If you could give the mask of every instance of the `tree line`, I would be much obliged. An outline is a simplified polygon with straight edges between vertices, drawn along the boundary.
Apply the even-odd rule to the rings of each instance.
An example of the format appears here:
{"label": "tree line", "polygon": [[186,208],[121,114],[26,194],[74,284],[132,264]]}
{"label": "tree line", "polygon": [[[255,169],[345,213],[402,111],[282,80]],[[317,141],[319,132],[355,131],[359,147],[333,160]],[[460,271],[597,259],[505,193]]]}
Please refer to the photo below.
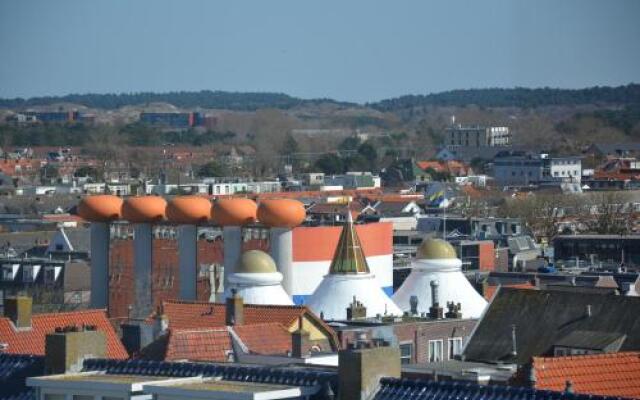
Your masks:
{"label": "tree line", "polygon": [[[531,108],[545,106],[593,104],[640,104],[640,84],[630,84],[625,86],[611,87],[599,86],[581,89],[534,88],[495,88],[454,90],[424,95],[408,95],[365,104],[380,111],[393,111],[417,107],[434,106],[464,106],[474,104],[481,107],[510,107]],[[319,99],[303,99],[280,93],[258,92],[234,92],[204,90],[200,91],[181,91],[162,93],[145,92],[112,94],[71,94],[63,96],[49,96],[29,98],[0,99],[0,108],[23,108],[35,106],[45,106],[63,102],[79,104],[92,108],[115,109],[122,107],[159,102],[169,103],[182,108],[206,108],[248,111],[253,111],[263,108],[288,109],[299,106],[327,103],[345,106],[357,106],[357,104],[325,98]]]}
{"label": "tree line", "polygon": [[351,104],[328,99],[313,99],[307,100],[294,97],[281,93],[241,92],[234,92],[203,90],[201,91],[183,91],[163,93],[142,92],[138,93],[103,94],[71,94],[63,96],[53,96],[35,97],[27,99],[20,98],[6,99],[0,99],[0,108],[9,108],[16,109],[37,106],[45,106],[63,102],[82,105],[90,108],[115,109],[122,107],[161,102],[168,103],[178,107],[191,109],[200,107],[204,108],[246,111],[253,111],[264,108],[288,109],[298,106],[323,103],[332,103],[340,105],[346,105]]}
{"label": "tree line", "polygon": [[435,106],[456,106],[461,107],[473,104],[482,107],[509,107],[532,108],[544,106],[595,104],[640,104],[640,84],[630,84],[625,86],[611,87],[602,87],[598,86],[584,89],[528,88],[499,88],[455,90],[425,95],[408,95],[373,103],[367,105],[381,111],[394,111],[416,107]]}

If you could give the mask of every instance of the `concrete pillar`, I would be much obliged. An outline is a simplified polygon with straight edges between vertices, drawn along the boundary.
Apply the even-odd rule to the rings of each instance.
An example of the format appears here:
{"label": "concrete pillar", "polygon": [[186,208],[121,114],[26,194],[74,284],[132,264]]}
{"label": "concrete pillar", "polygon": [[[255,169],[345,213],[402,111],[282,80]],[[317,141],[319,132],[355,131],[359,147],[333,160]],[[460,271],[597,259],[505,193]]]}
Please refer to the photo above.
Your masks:
{"label": "concrete pillar", "polygon": [[134,290],[135,300],[132,318],[137,319],[143,319],[148,317],[152,311],[152,262],[153,244],[152,225],[148,223],[140,223],[135,225],[134,232]]}
{"label": "concrete pillar", "polygon": [[109,300],[109,261],[110,239],[110,224],[105,222],[92,222],[90,229],[91,273],[91,283],[90,308],[107,309]]}
{"label": "concrete pillar", "polygon": [[230,287],[228,277],[233,274],[236,265],[241,255],[242,243],[242,234],[241,227],[237,226],[223,226],[223,237],[224,277],[223,281],[225,290]]}
{"label": "concrete pillar", "polygon": [[282,285],[287,294],[292,297],[294,289],[293,288],[293,249],[292,230],[289,228],[271,227],[270,232],[270,253],[283,277]]}
{"label": "concrete pillar", "polygon": [[197,300],[197,292],[196,294],[198,262],[197,255],[197,226],[193,225],[182,225],[179,227],[178,242],[179,269],[179,298],[182,300]]}

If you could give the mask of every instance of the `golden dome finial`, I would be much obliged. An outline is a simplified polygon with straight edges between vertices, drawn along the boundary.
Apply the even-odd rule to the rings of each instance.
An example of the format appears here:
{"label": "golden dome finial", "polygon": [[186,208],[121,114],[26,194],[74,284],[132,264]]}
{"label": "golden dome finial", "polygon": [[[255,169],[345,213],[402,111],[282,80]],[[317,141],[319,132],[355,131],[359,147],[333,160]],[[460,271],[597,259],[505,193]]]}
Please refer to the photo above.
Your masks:
{"label": "golden dome finial", "polygon": [[417,252],[417,259],[456,259],[457,255],[455,250],[451,244],[446,241],[442,239],[430,238],[423,240],[422,244],[418,247]]}
{"label": "golden dome finial", "polygon": [[273,259],[270,255],[263,251],[259,250],[250,250],[243,253],[238,261],[234,273],[270,273],[277,272],[277,268]]}

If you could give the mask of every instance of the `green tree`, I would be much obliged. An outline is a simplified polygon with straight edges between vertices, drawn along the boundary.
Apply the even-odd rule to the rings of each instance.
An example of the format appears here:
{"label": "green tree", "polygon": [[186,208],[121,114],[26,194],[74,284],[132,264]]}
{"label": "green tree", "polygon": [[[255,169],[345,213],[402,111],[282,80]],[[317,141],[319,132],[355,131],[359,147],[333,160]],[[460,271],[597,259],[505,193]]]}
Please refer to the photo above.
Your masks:
{"label": "green tree", "polygon": [[199,167],[197,171],[197,177],[221,177],[227,175],[227,169],[215,161],[211,161]]}
{"label": "green tree", "polygon": [[357,150],[360,145],[360,139],[354,136],[350,136],[345,139],[340,143],[339,148],[341,150],[353,151]]}
{"label": "green tree", "polygon": [[342,173],[344,170],[344,164],[341,158],[334,154],[325,154],[318,159],[315,163],[316,168],[320,169],[324,173],[329,175]]}
{"label": "green tree", "polygon": [[374,169],[378,166],[376,165],[378,156],[376,148],[371,144],[366,142],[361,144],[358,148],[358,155],[362,156],[363,158],[367,160],[369,169]]}
{"label": "green tree", "polygon": [[87,177],[95,179],[97,179],[98,173],[97,169],[91,166],[83,166],[75,170],[74,175],[76,177]]}

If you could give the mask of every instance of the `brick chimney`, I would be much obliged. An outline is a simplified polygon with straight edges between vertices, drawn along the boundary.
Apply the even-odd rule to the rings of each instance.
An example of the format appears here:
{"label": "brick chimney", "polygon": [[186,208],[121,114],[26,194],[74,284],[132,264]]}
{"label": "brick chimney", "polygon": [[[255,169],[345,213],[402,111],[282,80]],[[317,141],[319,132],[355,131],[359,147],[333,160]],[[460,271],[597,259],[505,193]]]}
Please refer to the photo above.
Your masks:
{"label": "brick chimney", "polygon": [[244,323],[244,305],[243,298],[239,295],[238,295],[236,289],[231,289],[232,295],[226,299],[226,326],[243,325]]}
{"label": "brick chimney", "polygon": [[9,297],[4,300],[4,315],[12,321],[16,328],[21,329],[26,329],[31,328],[32,306],[32,297],[20,295],[19,296]]}
{"label": "brick chimney", "polygon": [[357,300],[355,296],[353,296],[353,300],[351,304],[346,308],[347,316],[347,320],[362,319],[366,318],[366,308],[363,303]]}
{"label": "brick chimney", "polygon": [[443,309],[439,304],[439,282],[436,280],[432,280],[430,283],[432,300],[432,304],[429,310],[429,317],[433,319],[442,319],[444,315]]}
{"label": "brick chimney", "polygon": [[94,326],[86,326],[80,327],[70,326],[72,327],[57,328],[55,332],[47,335],[45,341],[45,374],[61,374],[69,372],[81,372],[84,360],[90,358],[102,358],[106,356],[106,339],[104,333],[97,331]]}
{"label": "brick chimney", "polygon": [[292,333],[292,351],[291,356],[294,358],[305,358],[309,356],[310,352],[312,346],[309,332],[303,329],[303,318],[300,316],[298,324],[298,329]]}
{"label": "brick chimney", "polygon": [[447,310],[448,310],[445,315],[446,318],[451,319],[461,319],[462,317],[461,307],[461,303],[447,302]]}
{"label": "brick chimney", "polygon": [[363,400],[372,399],[379,385],[380,379],[384,377],[400,378],[401,370],[399,348],[390,346],[385,342],[376,340],[363,343],[359,340],[344,350],[339,350],[339,365],[338,369],[339,395],[339,400]]}

